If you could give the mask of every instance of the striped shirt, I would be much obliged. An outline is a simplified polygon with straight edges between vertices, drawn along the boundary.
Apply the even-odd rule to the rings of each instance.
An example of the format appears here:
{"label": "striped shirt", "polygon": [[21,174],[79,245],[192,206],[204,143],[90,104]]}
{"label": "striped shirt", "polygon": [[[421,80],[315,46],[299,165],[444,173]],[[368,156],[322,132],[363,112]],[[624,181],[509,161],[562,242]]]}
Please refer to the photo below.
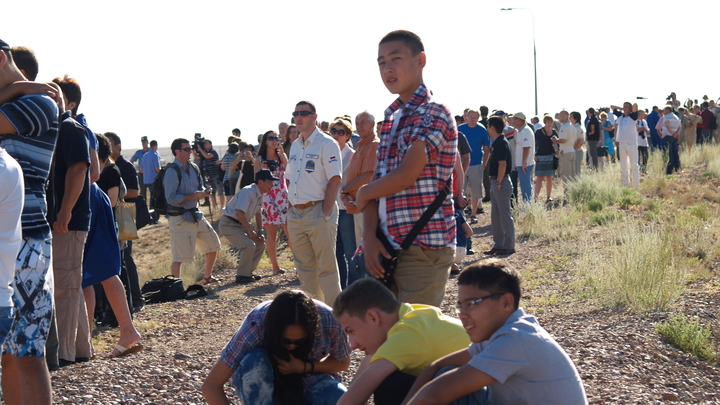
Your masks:
{"label": "striped shirt", "polygon": [[[386,109],[380,136],[380,142],[377,153],[378,163],[375,172],[375,180],[399,167],[411,145],[416,141],[424,141],[427,163],[413,185],[393,195],[381,199],[379,213],[382,228],[394,243],[399,246],[426,209],[434,200],[452,174],[457,153],[457,129],[453,116],[444,105],[434,101],[430,91],[422,83],[406,103],[399,98]],[[412,244],[426,249],[440,249],[454,244],[456,230],[451,192]]]}
{"label": "striped shirt", "polygon": [[46,218],[47,212],[45,185],[47,181],[58,132],[59,113],[56,103],[49,96],[36,94],[23,96],[0,106],[0,111],[17,130],[12,134],[0,134],[0,145],[22,166],[25,185],[25,196],[22,219],[23,236],[35,239],[50,239],[50,227]]}
{"label": "striped shirt", "polygon": [[[234,335],[222,351],[220,359],[223,363],[233,370],[237,369],[247,352],[254,348],[262,348],[265,319],[268,309],[272,301],[267,301],[258,305],[250,312]],[[319,315],[320,330],[313,345],[309,360],[319,361],[328,355],[341,362],[348,358],[352,353],[347,336],[338,321],[333,317],[331,308],[319,301],[313,300]],[[318,381],[324,374],[303,374],[303,382],[306,388]],[[329,375],[337,381],[342,381],[342,377],[337,373]]]}

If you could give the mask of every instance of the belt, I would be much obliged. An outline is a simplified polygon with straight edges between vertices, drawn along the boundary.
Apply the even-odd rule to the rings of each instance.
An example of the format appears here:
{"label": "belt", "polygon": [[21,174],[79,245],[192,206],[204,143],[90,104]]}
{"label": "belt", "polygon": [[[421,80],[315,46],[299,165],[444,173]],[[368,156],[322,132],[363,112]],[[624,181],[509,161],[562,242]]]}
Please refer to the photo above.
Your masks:
{"label": "belt", "polygon": [[299,209],[305,209],[313,206],[319,203],[323,202],[323,200],[319,200],[317,201],[312,201],[302,204],[297,204],[293,206]]}
{"label": "belt", "polygon": [[[492,180],[496,180],[499,178],[496,176],[489,176],[489,179]],[[503,178],[505,177],[509,177],[509,174],[507,174],[503,176]]]}
{"label": "belt", "polygon": [[223,215],[227,218],[239,224],[241,222],[238,219],[227,215]]}

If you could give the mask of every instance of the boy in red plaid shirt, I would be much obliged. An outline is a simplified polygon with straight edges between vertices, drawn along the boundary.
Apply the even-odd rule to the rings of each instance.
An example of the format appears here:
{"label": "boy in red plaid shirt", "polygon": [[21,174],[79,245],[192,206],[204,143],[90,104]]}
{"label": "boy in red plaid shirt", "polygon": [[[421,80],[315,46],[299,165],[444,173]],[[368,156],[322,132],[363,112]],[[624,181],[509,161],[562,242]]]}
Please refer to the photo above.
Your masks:
{"label": "boy in red plaid shirt", "polygon": [[[378,151],[378,161],[374,181],[360,189],[356,197],[356,205],[364,214],[363,232],[366,266],[369,273],[376,277],[383,277],[384,271],[379,262],[379,254],[389,258],[389,255],[375,235],[378,222],[390,242],[398,249],[403,240],[451,176],[457,153],[457,129],[452,114],[444,105],[435,101],[423,82],[422,73],[426,60],[423,44],[418,36],[409,31],[393,31],[385,36],[379,43],[378,63],[382,80],[389,91],[400,96],[385,112]],[[451,192],[407,251],[402,251],[394,276],[394,284],[391,288],[401,302],[419,303],[437,306],[441,304],[454,254],[456,230]]]}

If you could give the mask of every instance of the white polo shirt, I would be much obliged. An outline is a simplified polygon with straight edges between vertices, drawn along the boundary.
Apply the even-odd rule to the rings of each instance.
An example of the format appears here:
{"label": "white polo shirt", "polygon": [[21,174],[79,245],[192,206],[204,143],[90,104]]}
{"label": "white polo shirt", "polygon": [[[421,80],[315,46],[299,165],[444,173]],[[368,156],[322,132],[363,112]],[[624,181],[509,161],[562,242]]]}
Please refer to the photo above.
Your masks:
{"label": "white polo shirt", "polygon": [[529,167],[535,164],[534,160],[535,154],[535,142],[534,133],[527,124],[518,130],[518,132],[515,136],[515,144],[516,144],[514,152],[513,161],[516,167],[522,167],[523,148],[530,147],[530,152],[528,155],[526,162]]}
{"label": "white polo shirt", "polygon": [[623,115],[616,119],[617,128],[615,140],[617,143],[621,143],[633,145],[637,145],[637,129],[636,125],[637,119],[637,113],[631,113],[629,116]]}
{"label": "white polo shirt", "polygon": [[[675,114],[671,112],[671,113],[664,115],[664,120],[662,128],[662,133],[663,137],[666,136],[671,136],[681,128],[681,122]],[[667,126],[668,122],[672,132],[668,130]]]}
{"label": "white polo shirt", "polygon": [[342,176],[342,158],[339,146],[335,140],[321,131],[317,127],[304,143],[302,134],[292,143],[285,176],[290,182],[288,189],[288,201],[294,205],[303,204],[312,201],[324,200],[328,182],[334,176]]}
{"label": "white polo shirt", "polygon": [[560,129],[559,135],[559,139],[564,139],[568,140],[564,143],[560,143],[560,151],[564,153],[575,153],[574,144],[577,138],[575,129],[569,120],[561,124]]}

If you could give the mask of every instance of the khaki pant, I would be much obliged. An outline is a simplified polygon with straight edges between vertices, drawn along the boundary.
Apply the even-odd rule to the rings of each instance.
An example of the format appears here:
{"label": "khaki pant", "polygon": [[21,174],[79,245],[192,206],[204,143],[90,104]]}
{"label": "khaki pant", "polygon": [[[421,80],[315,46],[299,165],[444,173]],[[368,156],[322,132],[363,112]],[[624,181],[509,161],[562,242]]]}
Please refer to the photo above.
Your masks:
{"label": "khaki pant", "polygon": [[204,218],[196,222],[189,222],[184,220],[182,216],[171,216],[168,220],[171,243],[171,253],[173,262],[192,262],[194,259],[196,247],[199,253],[204,255],[211,252],[218,252],[221,248],[220,242],[217,234],[207,220]]}
{"label": "khaki pant", "polygon": [[447,247],[440,249],[425,249],[413,244],[407,251],[400,251],[400,258],[394,274],[394,281],[390,288],[395,294],[400,302],[415,304],[425,304],[440,307],[444,298],[445,288],[455,253],[453,248]]}
{"label": "khaki pant", "polygon": [[575,178],[575,166],[576,152],[566,152],[560,154],[559,158],[559,162],[560,176],[563,182],[570,181]]}
{"label": "khaki pant", "polygon": [[322,202],[301,210],[294,205],[288,212],[288,225],[289,237],[292,242],[295,265],[301,285],[301,289],[311,296],[332,306],[336,297],[341,292],[338,266],[336,258],[336,243],[339,211],[336,203],[329,217],[325,217],[322,212]]}
{"label": "khaki pant", "polygon": [[73,362],[77,358],[91,358],[90,334],[87,310],[82,289],[82,271],[83,255],[87,232],[81,231],[70,231],[62,234],[54,232],[52,241],[53,249],[52,257],[55,288],[54,291],[59,348],[58,349],[58,358]]}
{"label": "khaki pant", "polygon": [[353,214],[354,218],[354,227],[356,244],[355,249],[356,249],[360,246],[362,239],[363,214],[361,213],[356,213],[358,214]]}
{"label": "khaki pant", "polygon": [[234,246],[238,249],[238,265],[236,275],[250,277],[257,267],[265,249],[265,244],[257,244],[247,235],[247,231],[243,225],[223,214],[219,222],[219,233],[223,236]]}

